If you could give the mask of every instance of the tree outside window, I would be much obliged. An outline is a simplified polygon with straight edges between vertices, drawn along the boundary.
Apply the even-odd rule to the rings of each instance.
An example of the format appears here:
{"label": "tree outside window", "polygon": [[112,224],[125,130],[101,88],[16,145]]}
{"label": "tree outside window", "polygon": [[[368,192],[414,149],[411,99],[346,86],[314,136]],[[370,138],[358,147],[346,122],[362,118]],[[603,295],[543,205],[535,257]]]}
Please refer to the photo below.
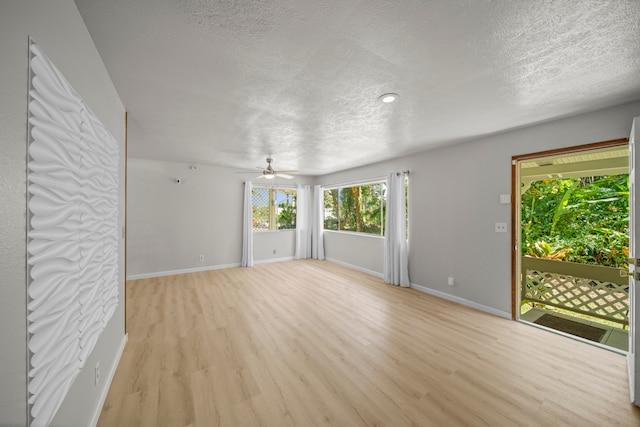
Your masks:
{"label": "tree outside window", "polygon": [[270,231],[292,229],[296,229],[296,190],[290,189],[256,188],[252,188],[252,217],[253,231]]}
{"label": "tree outside window", "polygon": [[378,183],[325,190],[324,195],[325,212],[324,228],[328,230],[345,231],[384,235],[384,214],[386,187],[386,182],[378,182]]}

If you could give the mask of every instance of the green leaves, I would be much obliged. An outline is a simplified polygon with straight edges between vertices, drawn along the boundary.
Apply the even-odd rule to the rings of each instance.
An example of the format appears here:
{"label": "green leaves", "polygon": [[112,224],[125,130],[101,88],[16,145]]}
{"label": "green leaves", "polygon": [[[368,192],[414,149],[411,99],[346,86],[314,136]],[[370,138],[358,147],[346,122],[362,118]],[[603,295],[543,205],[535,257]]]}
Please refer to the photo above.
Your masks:
{"label": "green leaves", "polygon": [[557,224],[562,215],[565,208],[568,204],[568,202],[575,188],[578,186],[579,182],[576,180],[575,182],[571,182],[570,184],[564,193],[561,200],[557,204],[553,217],[550,234],[553,235]]}
{"label": "green leaves", "polygon": [[325,217],[324,229],[370,233],[382,236],[384,212],[384,198],[383,191],[385,184],[381,182],[367,185],[344,187],[324,191]]}
{"label": "green leaves", "polygon": [[620,267],[626,265],[628,248],[628,223],[629,219],[628,200],[628,174],[604,176],[548,180],[535,182],[522,196],[521,215],[522,223],[522,252],[531,256],[553,259],[562,259],[573,262]]}

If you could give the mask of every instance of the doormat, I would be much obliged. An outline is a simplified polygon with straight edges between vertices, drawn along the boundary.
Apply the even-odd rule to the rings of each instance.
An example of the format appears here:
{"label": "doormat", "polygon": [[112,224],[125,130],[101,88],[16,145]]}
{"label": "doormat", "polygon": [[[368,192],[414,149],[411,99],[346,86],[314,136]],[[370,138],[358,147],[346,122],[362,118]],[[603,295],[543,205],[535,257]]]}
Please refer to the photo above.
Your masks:
{"label": "doormat", "polygon": [[605,334],[607,330],[574,321],[549,314],[545,314],[534,321],[534,323],[553,329],[589,340],[599,342]]}

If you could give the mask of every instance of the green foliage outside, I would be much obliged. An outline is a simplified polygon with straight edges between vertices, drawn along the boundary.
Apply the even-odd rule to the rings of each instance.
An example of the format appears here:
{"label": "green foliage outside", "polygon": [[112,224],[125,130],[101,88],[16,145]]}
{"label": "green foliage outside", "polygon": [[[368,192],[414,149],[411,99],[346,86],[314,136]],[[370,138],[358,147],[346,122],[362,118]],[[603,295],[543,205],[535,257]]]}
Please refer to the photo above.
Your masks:
{"label": "green foliage outside", "polygon": [[269,216],[269,206],[261,206],[253,205],[252,208],[253,218],[255,223],[256,222],[261,221],[268,222]]}
{"label": "green foliage outside", "polygon": [[278,216],[277,220],[278,224],[278,229],[296,229],[296,200],[297,196],[296,192],[287,192],[287,197],[282,203],[278,204]]}
{"label": "green foliage outside", "polygon": [[334,189],[330,190],[324,190],[324,205],[325,209],[324,224],[324,229],[331,230],[338,230],[338,224],[337,211],[339,203],[338,189]]}
{"label": "green foliage outside", "polygon": [[381,193],[384,189],[384,183],[342,188],[325,191],[325,229],[360,232],[382,235],[383,223],[384,200]]}
{"label": "green foliage outside", "polygon": [[628,228],[629,224],[628,183],[628,174],[606,176],[549,180],[534,182],[522,196],[522,229],[521,248],[523,254],[534,257],[563,260],[577,263],[602,265],[613,267],[625,267],[628,260]]}

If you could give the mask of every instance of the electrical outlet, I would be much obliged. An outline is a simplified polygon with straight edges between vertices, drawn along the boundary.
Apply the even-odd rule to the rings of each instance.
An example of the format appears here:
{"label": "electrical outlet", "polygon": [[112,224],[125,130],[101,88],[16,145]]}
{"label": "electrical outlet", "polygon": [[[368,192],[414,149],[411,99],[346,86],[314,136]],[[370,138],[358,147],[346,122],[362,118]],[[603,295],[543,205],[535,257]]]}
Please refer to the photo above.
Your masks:
{"label": "electrical outlet", "polygon": [[100,381],[100,362],[98,361],[95,366],[95,385],[98,385]]}
{"label": "electrical outlet", "polygon": [[500,222],[496,222],[495,225],[495,232],[498,233],[506,233],[507,231],[507,223]]}
{"label": "electrical outlet", "polygon": [[449,276],[447,282],[448,285],[450,286],[454,286],[455,282],[454,277]]}
{"label": "electrical outlet", "polygon": [[205,258],[204,255],[201,254],[199,257],[199,259],[202,263],[203,262]]}

